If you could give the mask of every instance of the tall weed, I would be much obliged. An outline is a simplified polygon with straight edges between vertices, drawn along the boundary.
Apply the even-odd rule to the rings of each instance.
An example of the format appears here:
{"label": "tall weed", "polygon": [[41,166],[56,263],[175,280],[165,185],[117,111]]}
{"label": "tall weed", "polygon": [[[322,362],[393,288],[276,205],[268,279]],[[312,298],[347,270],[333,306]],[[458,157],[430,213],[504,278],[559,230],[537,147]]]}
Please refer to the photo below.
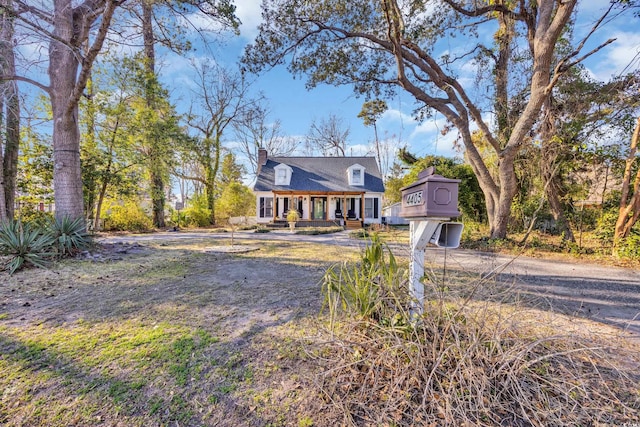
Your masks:
{"label": "tall weed", "polygon": [[622,424],[640,413],[640,398],[637,393],[638,373],[627,376],[610,357],[607,341],[563,331],[554,321],[566,328],[568,324],[548,313],[548,319],[541,321],[542,312],[525,308],[514,291],[485,276],[459,283],[451,273],[445,284],[427,280],[424,314],[416,319],[409,316],[406,276],[388,249],[375,241],[367,247],[358,263],[337,265],[326,273],[323,286],[325,304],[329,309],[332,338],[320,352],[327,367],[318,380],[327,400],[333,402],[345,416],[345,425],[524,426]]}

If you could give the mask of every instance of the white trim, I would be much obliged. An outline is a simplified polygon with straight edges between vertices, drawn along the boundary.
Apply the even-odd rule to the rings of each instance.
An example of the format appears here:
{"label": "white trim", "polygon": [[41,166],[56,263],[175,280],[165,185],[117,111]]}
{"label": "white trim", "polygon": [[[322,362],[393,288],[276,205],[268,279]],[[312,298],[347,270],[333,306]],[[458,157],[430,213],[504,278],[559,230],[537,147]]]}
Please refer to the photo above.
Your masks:
{"label": "white trim", "polygon": [[[347,169],[348,181],[350,186],[364,186],[365,182],[365,167],[361,165],[356,163],[356,164],[352,165]],[[356,180],[355,173],[357,170],[359,173],[359,178]]]}
{"label": "white trim", "polygon": [[274,184],[278,186],[289,186],[290,184],[293,169],[289,166],[285,164],[279,164],[274,167]]}

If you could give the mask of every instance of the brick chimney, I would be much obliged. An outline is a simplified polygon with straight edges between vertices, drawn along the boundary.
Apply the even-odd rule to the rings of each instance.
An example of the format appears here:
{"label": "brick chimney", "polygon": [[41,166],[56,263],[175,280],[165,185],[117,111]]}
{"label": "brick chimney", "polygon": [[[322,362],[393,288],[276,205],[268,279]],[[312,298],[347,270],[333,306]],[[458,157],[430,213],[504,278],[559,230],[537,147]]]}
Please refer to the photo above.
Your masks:
{"label": "brick chimney", "polygon": [[266,164],[268,157],[268,153],[266,149],[262,147],[258,149],[258,157],[257,172],[259,175],[262,166]]}

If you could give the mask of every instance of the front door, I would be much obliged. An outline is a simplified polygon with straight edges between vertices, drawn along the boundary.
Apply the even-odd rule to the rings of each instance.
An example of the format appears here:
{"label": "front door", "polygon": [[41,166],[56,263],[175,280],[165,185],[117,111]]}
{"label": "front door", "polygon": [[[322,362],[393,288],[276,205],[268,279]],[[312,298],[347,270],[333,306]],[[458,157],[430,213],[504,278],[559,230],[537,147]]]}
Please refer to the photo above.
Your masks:
{"label": "front door", "polygon": [[326,217],[326,197],[312,197],[312,219],[317,220],[324,220]]}

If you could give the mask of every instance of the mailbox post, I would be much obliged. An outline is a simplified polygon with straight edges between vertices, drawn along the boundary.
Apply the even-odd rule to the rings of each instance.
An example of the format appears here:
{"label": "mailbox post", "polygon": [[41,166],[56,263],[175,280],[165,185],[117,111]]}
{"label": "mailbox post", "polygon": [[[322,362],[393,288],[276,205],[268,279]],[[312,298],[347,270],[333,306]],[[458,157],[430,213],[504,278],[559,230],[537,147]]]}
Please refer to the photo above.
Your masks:
{"label": "mailbox post", "polygon": [[424,308],[424,285],[422,281],[424,274],[425,249],[429,243],[441,247],[458,248],[463,227],[462,223],[450,222],[451,218],[458,217],[460,213],[457,207],[458,201],[458,186],[461,180],[455,179],[450,179],[434,174],[434,168],[428,168],[419,174],[417,181],[401,189],[402,197],[400,216],[406,218],[410,221],[410,244],[411,250],[410,273],[410,295],[413,301],[411,310],[414,315],[422,315]]}

